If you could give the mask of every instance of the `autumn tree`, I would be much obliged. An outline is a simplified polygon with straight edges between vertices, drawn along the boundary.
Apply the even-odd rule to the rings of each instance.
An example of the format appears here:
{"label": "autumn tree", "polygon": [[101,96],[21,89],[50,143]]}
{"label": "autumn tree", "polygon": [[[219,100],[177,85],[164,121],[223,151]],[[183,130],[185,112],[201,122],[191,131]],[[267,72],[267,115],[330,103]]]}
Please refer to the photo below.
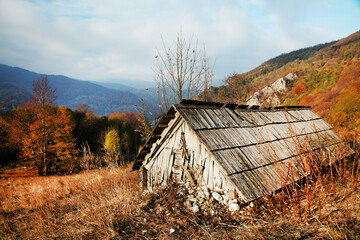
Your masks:
{"label": "autumn tree", "polygon": [[11,127],[9,119],[9,114],[3,115],[1,113],[0,118],[0,165],[5,165],[17,163],[18,157],[17,158],[18,152],[17,146],[12,144],[10,140],[10,131]]}
{"label": "autumn tree", "polygon": [[197,42],[193,42],[192,38],[188,39],[183,38],[181,31],[178,35],[173,49],[168,47],[162,39],[163,47],[161,50],[157,50],[156,54],[157,64],[155,70],[155,79],[157,86],[158,99],[160,108],[163,113],[170,107],[172,100],[179,102],[184,98],[191,99],[202,96],[203,100],[208,100],[208,96],[207,91],[210,86],[213,75],[212,71],[213,67],[210,63],[209,59],[206,54],[205,48],[201,50],[198,46]]}
{"label": "autumn tree", "polygon": [[[34,129],[33,125],[36,120],[36,111],[35,106],[29,103],[31,102],[27,102],[16,108],[13,112],[13,117],[11,123],[10,136],[11,142],[19,148],[21,157],[23,163],[31,162],[36,164],[35,158],[36,154],[35,143],[35,139],[32,137],[36,135],[32,133]],[[39,169],[39,173],[43,171]]]}
{"label": "autumn tree", "polygon": [[292,91],[297,95],[299,96],[300,95],[306,92],[307,91],[306,87],[306,83],[302,81],[303,82],[298,83],[296,87],[294,87]]}
{"label": "autumn tree", "polygon": [[118,132],[115,128],[110,128],[105,132],[104,133],[102,139],[102,143],[103,149],[105,153],[105,162],[106,162],[108,166],[116,166],[120,163],[122,163],[121,147],[124,142],[124,139],[121,139]]}
{"label": "autumn tree", "polygon": [[117,112],[119,111],[113,113],[108,116],[108,126],[111,128],[117,129],[119,136],[121,140],[121,153],[122,161],[130,161],[136,156],[138,148],[140,141],[140,134],[136,131],[141,123],[141,117],[139,113],[125,112]]}
{"label": "autumn tree", "polygon": [[62,162],[72,157],[77,154],[76,145],[76,140],[73,136],[72,132],[74,127],[73,123],[71,121],[71,110],[67,107],[59,107],[57,110],[54,121],[52,123],[53,129],[51,129],[53,138],[51,142],[52,143],[50,147],[50,152],[54,153],[55,157],[53,161],[56,172]]}
{"label": "autumn tree", "polygon": [[221,96],[219,96],[223,99],[225,99],[230,102],[238,102],[236,103],[246,102],[247,100],[252,94],[258,86],[253,82],[251,78],[249,78],[246,74],[242,74],[232,73],[227,77],[225,81],[226,85],[226,93]]}
{"label": "autumn tree", "polygon": [[50,126],[51,128],[50,121],[52,120],[51,107],[56,99],[55,89],[51,88],[47,76],[42,76],[35,81],[34,80],[32,87],[33,92],[31,98],[31,103],[35,106],[37,111],[36,116],[36,120],[32,126],[32,133],[40,134],[35,137],[36,141],[37,151],[39,155],[36,160],[36,164],[39,169],[40,175],[47,175],[47,167],[51,161],[49,154],[49,150],[51,142],[50,135],[51,131]]}
{"label": "autumn tree", "polygon": [[70,118],[70,109],[66,108],[59,108],[53,105],[56,98],[55,91],[50,85],[46,76],[38,78],[33,84],[33,93],[30,101],[15,109],[12,124],[12,140],[20,147],[23,159],[32,161],[38,169],[39,175],[45,175],[52,171],[57,171],[59,167],[59,163],[66,158],[70,157],[77,152],[74,150],[75,144],[75,140],[72,135],[72,124]]}
{"label": "autumn tree", "polygon": [[71,118],[74,123],[74,127],[73,132],[77,142],[77,148],[82,148],[83,144],[87,144],[92,149],[96,149],[97,144],[97,139],[100,134],[102,130],[103,126],[98,126],[97,121],[97,116],[91,111],[86,103],[80,103],[76,109],[71,113]]}

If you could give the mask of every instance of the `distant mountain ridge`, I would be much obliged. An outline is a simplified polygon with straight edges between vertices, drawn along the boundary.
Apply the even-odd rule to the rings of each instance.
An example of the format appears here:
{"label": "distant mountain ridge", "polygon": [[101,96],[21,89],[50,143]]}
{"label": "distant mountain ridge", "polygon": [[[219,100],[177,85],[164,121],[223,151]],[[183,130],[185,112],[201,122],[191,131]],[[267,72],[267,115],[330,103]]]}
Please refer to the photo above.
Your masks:
{"label": "distant mountain ridge", "polygon": [[121,91],[129,91],[134,90],[134,88],[123,84],[109,82],[108,84],[108,82],[102,83],[104,82],[90,81],[93,83],[107,88]]}
{"label": "distant mountain ridge", "polygon": [[133,91],[140,90],[144,90],[148,88],[154,88],[156,87],[156,83],[152,81],[153,82],[148,81],[140,80],[118,79],[120,80],[114,80],[101,82],[95,81],[90,81],[101,86],[103,86],[110,89],[121,90],[121,91],[126,90]]}
{"label": "distant mountain ridge", "polygon": [[[127,90],[119,91],[121,90],[110,89],[91,82],[74,79],[60,75],[47,75],[48,78],[52,87],[56,89],[57,99],[56,104],[60,106],[67,106],[74,109],[81,103],[87,103],[90,109],[94,111],[95,114],[106,115],[115,111],[135,111],[134,106],[140,104],[138,97],[134,94]],[[0,111],[8,111],[17,106],[21,103],[29,99],[32,89],[32,82],[44,74],[40,74],[16,67],[11,67],[0,63]]]}

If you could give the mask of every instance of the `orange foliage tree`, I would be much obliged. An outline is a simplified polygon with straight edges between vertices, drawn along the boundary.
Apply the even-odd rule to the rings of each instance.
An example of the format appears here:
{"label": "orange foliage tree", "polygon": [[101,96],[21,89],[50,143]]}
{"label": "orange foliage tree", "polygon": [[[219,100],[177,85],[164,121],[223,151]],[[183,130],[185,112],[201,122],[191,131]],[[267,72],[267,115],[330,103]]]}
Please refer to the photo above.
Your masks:
{"label": "orange foliage tree", "polygon": [[74,156],[78,152],[75,150],[76,144],[76,140],[73,136],[72,132],[74,127],[71,121],[71,111],[67,106],[58,108],[56,113],[55,118],[53,122],[53,137],[54,135],[53,143],[51,146],[51,150],[55,155],[57,161],[63,161]]}
{"label": "orange foliage tree", "polygon": [[115,111],[115,112],[108,115],[108,120],[111,121],[122,121],[124,125],[125,124],[128,124],[130,127],[135,128],[137,127],[141,118],[141,117],[138,113],[126,112],[124,113],[119,111]]}
{"label": "orange foliage tree", "polygon": [[306,92],[307,91],[305,82],[300,82],[297,86],[293,88],[293,92],[299,96],[300,95]]}
{"label": "orange foliage tree", "polygon": [[53,105],[54,100],[56,99],[55,92],[50,86],[46,77],[41,77],[33,83],[33,93],[30,101],[15,109],[13,118],[11,131],[12,141],[18,145],[23,159],[32,161],[38,169],[39,175],[45,175],[51,172],[59,170],[59,163],[63,160],[72,156],[76,153],[75,146],[75,140],[72,135],[72,131],[73,127],[70,120],[70,109],[61,107],[59,108]]}
{"label": "orange foliage tree", "polygon": [[300,105],[311,105],[313,103],[314,99],[314,97],[310,95],[306,95],[308,96],[304,96],[301,100],[299,104]]}

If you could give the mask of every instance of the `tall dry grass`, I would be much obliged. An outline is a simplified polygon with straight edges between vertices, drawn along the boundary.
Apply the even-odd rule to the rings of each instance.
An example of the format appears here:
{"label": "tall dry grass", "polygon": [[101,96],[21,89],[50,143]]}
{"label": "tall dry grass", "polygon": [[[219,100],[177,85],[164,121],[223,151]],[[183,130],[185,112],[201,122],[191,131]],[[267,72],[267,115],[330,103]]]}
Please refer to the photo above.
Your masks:
{"label": "tall dry grass", "polygon": [[72,239],[109,238],[117,235],[113,227],[115,216],[131,214],[136,207],[134,201],[138,195],[137,173],[130,173],[130,168],[92,170],[75,175],[65,176],[35,177],[0,179],[0,200],[1,204],[0,211],[1,238],[8,239],[38,239],[59,238]]}
{"label": "tall dry grass", "polygon": [[[256,228],[261,229],[266,226],[267,230],[265,235],[260,234],[258,237],[270,238],[274,236],[288,238],[313,238],[346,239],[360,238],[360,194],[359,190],[360,172],[360,153],[357,142],[352,142],[353,149],[349,148],[349,144],[341,143],[337,148],[330,144],[328,139],[323,140],[318,134],[317,139],[309,139],[305,142],[296,134],[292,133],[293,137],[287,140],[288,148],[296,151],[297,156],[293,164],[287,164],[287,170],[283,171],[285,166],[278,163],[279,159],[271,145],[267,151],[272,158],[280,176],[282,188],[275,193],[256,200],[253,207],[244,212],[248,215],[264,222]],[[308,176],[295,181],[295,176]],[[252,228],[255,230],[257,223]]]}

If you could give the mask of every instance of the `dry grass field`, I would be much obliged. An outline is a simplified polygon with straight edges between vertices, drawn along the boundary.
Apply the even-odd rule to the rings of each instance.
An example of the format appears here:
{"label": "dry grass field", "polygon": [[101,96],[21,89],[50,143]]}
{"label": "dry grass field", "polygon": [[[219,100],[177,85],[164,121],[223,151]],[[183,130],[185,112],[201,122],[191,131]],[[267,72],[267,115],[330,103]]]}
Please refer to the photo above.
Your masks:
{"label": "dry grass field", "polygon": [[117,215],[129,215],[136,208],[135,203],[139,193],[137,186],[137,173],[130,173],[129,168],[121,168],[117,169],[107,169],[84,172],[76,175],[39,177],[31,176],[10,177],[0,180],[0,199],[1,203],[0,212],[1,237],[5,239],[41,239],[56,238],[71,239],[108,238],[116,236],[113,225]]}
{"label": "dry grass field", "polygon": [[130,167],[86,171],[75,175],[38,177],[33,170],[13,170],[0,172],[0,233],[1,239],[196,239],[355,239],[360,238],[360,192],[358,188],[359,177],[357,161],[341,163],[334,170],[338,173],[331,178],[324,171],[322,177],[318,176],[302,186],[282,191],[277,194],[260,199],[247,206],[243,205],[239,212],[231,214],[225,207],[216,204],[209,200],[209,205],[213,204],[214,214],[210,215],[205,212],[192,213],[186,206],[184,194],[176,194],[183,191],[179,186],[170,186],[156,193],[143,195],[138,187],[138,177],[136,172],[130,172]]}

